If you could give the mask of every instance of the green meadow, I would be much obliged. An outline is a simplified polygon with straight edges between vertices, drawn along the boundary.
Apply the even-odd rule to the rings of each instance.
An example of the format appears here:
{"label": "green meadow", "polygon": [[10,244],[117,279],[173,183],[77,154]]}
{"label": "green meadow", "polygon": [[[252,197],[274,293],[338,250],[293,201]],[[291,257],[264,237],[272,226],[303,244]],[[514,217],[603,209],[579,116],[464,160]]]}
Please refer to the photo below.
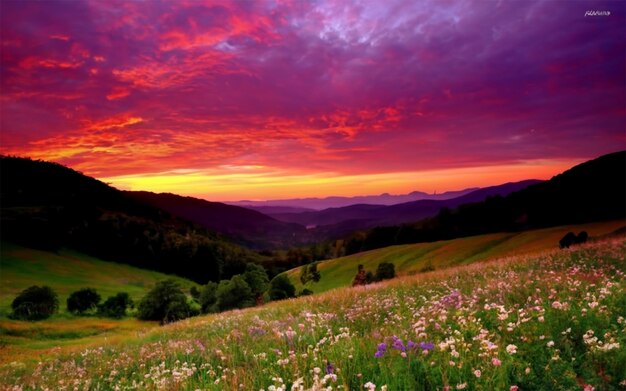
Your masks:
{"label": "green meadow", "polygon": [[0,389],[39,390],[75,389],[112,390],[362,390],[620,390],[626,383],[626,241],[623,235],[588,243],[566,250],[554,249],[463,265],[402,277],[363,287],[341,288],[316,295],[272,303],[263,306],[192,318],[164,326],[85,339],[81,345],[59,345],[39,354],[16,354],[0,363]]}
{"label": "green meadow", "polygon": [[10,305],[15,296],[28,287],[34,285],[49,285],[59,296],[61,318],[65,309],[65,302],[69,294],[81,288],[88,287],[95,288],[104,299],[121,291],[127,292],[134,300],[139,300],[157,281],[172,278],[176,279],[185,290],[197,284],[184,278],[174,277],[161,273],[137,268],[127,265],[104,261],[70,250],[61,250],[57,252],[51,252],[35,250],[8,243],[2,242],[0,252],[0,319],[5,318],[11,310]]}
{"label": "green meadow", "polygon": [[499,258],[514,256],[557,248],[559,240],[569,231],[577,233],[584,230],[590,235],[591,239],[604,236],[624,227],[624,221],[605,222],[556,227],[513,233],[499,233],[426,243],[399,245],[363,252],[348,256],[324,261],[317,265],[322,278],[318,283],[310,282],[303,286],[299,278],[302,269],[296,268],[286,272],[298,292],[305,288],[317,293],[324,292],[334,288],[350,286],[360,264],[364,265],[365,269],[374,272],[380,263],[389,262],[394,264],[397,276],[410,275],[422,272]]}

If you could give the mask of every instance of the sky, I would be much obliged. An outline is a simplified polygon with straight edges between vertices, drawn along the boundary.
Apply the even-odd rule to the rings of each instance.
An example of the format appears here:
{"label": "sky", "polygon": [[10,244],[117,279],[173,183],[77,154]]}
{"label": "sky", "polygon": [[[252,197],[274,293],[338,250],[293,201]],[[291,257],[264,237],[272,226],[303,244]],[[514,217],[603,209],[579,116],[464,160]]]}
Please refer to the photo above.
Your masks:
{"label": "sky", "polygon": [[123,189],[178,193],[214,200],[266,199],[455,190],[532,178],[546,179],[574,165],[609,152],[626,149],[626,1],[579,1],[401,0],[367,1],[344,0],[156,1],[1,1],[0,9],[0,153],[58,162]]}

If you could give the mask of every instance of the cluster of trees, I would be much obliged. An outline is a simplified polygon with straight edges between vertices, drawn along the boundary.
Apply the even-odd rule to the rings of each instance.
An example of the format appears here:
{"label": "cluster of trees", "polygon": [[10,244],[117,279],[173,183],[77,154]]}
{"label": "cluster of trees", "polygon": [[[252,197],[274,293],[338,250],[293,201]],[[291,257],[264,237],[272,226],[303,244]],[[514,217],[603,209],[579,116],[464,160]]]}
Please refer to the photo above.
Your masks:
{"label": "cluster of trees", "polygon": [[[210,281],[199,289],[195,287],[190,289],[190,297],[184,293],[179,283],[172,279],[158,282],[141,300],[137,306],[136,316],[143,320],[158,320],[161,324],[173,322],[203,313],[218,312],[238,308],[243,308],[261,304],[267,300],[278,300],[295,297],[295,288],[286,275],[278,275],[270,281],[264,268],[254,263],[248,263],[242,274],[238,274],[227,280],[223,280],[218,283]],[[126,315],[126,310],[133,307],[134,303],[127,293],[121,292],[101,303],[101,297],[94,288],[84,288],[70,294],[66,302],[68,312],[78,315],[90,314],[121,319]],[[32,286],[21,292],[12,303],[12,319],[37,320],[45,319],[58,311],[59,307],[58,295],[48,286]]]}
{"label": "cluster of trees", "polygon": [[383,281],[383,280],[395,278],[396,275],[395,270],[395,264],[388,262],[383,262],[378,265],[375,273],[366,270],[362,264],[358,265],[357,273],[353,280],[352,286],[366,285],[375,282]]}
{"label": "cluster of trees", "polygon": [[[94,288],[84,288],[70,294],[66,301],[67,311],[77,315],[95,314],[101,316],[115,318],[121,318],[126,315],[127,308],[132,308],[133,302],[127,293],[121,292],[108,298],[104,303],[100,303],[101,297]],[[13,311],[10,315],[11,318],[25,320],[39,320],[48,318],[59,310],[59,303],[58,296],[54,290],[47,286],[31,286],[20,293],[13,301],[11,306]]]}

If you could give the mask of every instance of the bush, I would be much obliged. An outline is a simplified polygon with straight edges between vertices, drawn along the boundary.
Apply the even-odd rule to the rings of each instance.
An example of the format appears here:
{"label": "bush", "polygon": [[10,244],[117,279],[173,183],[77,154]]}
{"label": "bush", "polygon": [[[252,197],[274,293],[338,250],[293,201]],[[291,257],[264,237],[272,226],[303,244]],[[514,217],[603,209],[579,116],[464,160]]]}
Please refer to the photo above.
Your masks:
{"label": "bush", "polygon": [[300,280],[303,285],[307,284],[310,281],[317,282],[321,279],[321,275],[317,268],[317,261],[308,265],[303,265],[301,271]]}
{"label": "bush", "polygon": [[271,300],[279,300],[288,298],[295,297],[295,286],[291,283],[289,279],[285,274],[277,275],[272,281],[271,280],[269,293]]}
{"label": "bush", "polygon": [[132,300],[126,292],[121,292],[113,296],[109,297],[104,303],[98,306],[98,314],[102,316],[120,319],[126,315],[126,309],[133,306],[134,304]]}
{"label": "bush", "polygon": [[218,284],[215,282],[209,282],[201,288],[199,297],[199,301],[201,308],[202,313],[216,312],[219,310],[216,306],[217,298],[216,291],[217,293]]}
{"label": "bush", "polygon": [[387,279],[391,279],[395,277],[395,265],[392,263],[387,262],[383,262],[378,265],[375,276],[377,281],[381,281]]}
{"label": "bush", "polygon": [[179,285],[175,280],[169,279],[170,280],[161,281],[156,284],[154,288],[143,297],[138,306],[138,318],[144,320],[159,320],[161,324],[172,322],[192,316],[194,312],[188,304],[186,296],[181,289]]}
{"label": "bush", "polygon": [[312,295],[314,292],[312,290],[305,288],[297,295],[300,296],[305,296]]}
{"label": "bush", "polygon": [[101,300],[101,296],[97,293],[95,289],[91,288],[84,288],[70,294],[66,301],[68,311],[78,315],[82,315],[86,312],[97,308],[97,306]]}
{"label": "bush", "polygon": [[48,286],[31,286],[20,293],[13,301],[11,306],[13,310],[11,317],[15,319],[30,320],[39,320],[48,318],[54,313],[58,311],[59,303],[57,294]]}
{"label": "bush", "polygon": [[252,290],[242,275],[235,275],[229,280],[221,280],[216,290],[217,306],[221,312],[222,311],[237,308],[249,307],[254,305],[254,295]]}

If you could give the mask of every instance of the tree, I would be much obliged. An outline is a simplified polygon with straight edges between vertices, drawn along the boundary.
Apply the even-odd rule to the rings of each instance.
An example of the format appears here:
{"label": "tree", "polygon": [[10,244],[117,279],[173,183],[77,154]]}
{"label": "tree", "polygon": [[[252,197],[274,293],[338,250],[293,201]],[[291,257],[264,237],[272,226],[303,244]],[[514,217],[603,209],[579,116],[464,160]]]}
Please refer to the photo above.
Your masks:
{"label": "tree", "polygon": [[101,300],[101,296],[97,293],[95,289],[91,288],[84,288],[70,294],[66,301],[68,311],[78,315],[82,315],[86,312],[97,308],[98,305]]}
{"label": "tree", "polygon": [[300,282],[304,285],[310,281],[317,282],[321,279],[321,275],[317,268],[317,261],[308,265],[302,266],[300,277]]}
{"label": "tree", "polygon": [[193,315],[193,312],[187,301],[186,295],[184,294],[179,285],[175,280],[169,279],[157,283],[154,288],[143,297],[138,306],[138,318],[145,320],[159,320],[162,324],[186,318]]}
{"label": "tree", "polygon": [[114,318],[120,318],[124,317],[126,313],[126,309],[133,306],[134,304],[128,293],[124,292],[120,292],[114,296],[109,297],[105,302],[98,306],[98,314],[102,316]]}
{"label": "tree", "polygon": [[285,274],[277,275],[270,283],[270,287],[269,294],[271,300],[279,300],[288,298],[295,297],[295,287],[288,278]]}
{"label": "tree", "polygon": [[357,268],[357,273],[354,278],[352,284],[352,286],[366,285],[368,283],[367,278],[367,273],[362,264],[359,264]]}
{"label": "tree", "polygon": [[217,303],[217,307],[222,311],[237,308],[249,307],[254,305],[254,296],[252,290],[242,275],[235,275],[229,280],[221,280],[216,290]]}
{"label": "tree", "polygon": [[46,319],[54,313],[58,311],[59,303],[57,294],[48,286],[31,286],[20,293],[13,301],[11,305],[13,310],[11,317],[16,319],[31,320],[37,320]]}
{"label": "tree", "polygon": [[217,312],[218,308],[216,307],[217,297],[216,293],[218,287],[218,283],[210,281],[200,289],[199,301],[201,308],[202,313]]}
{"label": "tree", "polygon": [[263,267],[259,265],[252,263],[247,263],[245,271],[243,275],[245,280],[249,286],[255,298],[256,305],[262,304],[263,300],[263,293],[268,290],[269,286],[269,279],[267,273]]}
{"label": "tree", "polygon": [[383,262],[378,265],[378,267],[376,271],[376,276],[375,276],[377,281],[381,281],[385,279],[391,279],[395,277],[395,266],[393,263],[387,262]]}

